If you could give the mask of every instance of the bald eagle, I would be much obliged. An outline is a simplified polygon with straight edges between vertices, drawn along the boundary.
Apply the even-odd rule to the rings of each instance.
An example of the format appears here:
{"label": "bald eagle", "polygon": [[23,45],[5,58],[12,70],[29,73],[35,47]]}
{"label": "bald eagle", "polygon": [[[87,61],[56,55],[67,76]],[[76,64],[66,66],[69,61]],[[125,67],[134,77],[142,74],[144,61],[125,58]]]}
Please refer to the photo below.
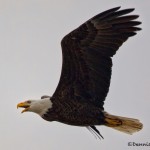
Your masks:
{"label": "bald eagle", "polygon": [[38,114],[44,119],[48,121],[56,121],[70,125],[85,127],[98,137],[102,137],[102,136],[95,126],[98,125],[103,125],[123,132],[129,134],[136,132],[142,129],[142,123],[137,119],[130,118],[112,115],[106,112],[103,107],[105,99],[109,90],[112,68],[112,57],[123,43],[130,37],[136,35],[136,31],[142,30],[137,26],[142,23],[135,20],[140,16],[136,15],[126,15],[130,13],[135,9],[128,9],[120,10],[119,11],[120,7],[116,7],[103,12],[97,15],[90,19],[68,34],[63,38],[61,42],[63,59],[62,70],[60,80],[58,85],[54,93],[51,97],[49,96],[43,96],[38,100],[29,100],[20,103],[16,106],[19,107],[26,108],[21,112],[33,112]]}

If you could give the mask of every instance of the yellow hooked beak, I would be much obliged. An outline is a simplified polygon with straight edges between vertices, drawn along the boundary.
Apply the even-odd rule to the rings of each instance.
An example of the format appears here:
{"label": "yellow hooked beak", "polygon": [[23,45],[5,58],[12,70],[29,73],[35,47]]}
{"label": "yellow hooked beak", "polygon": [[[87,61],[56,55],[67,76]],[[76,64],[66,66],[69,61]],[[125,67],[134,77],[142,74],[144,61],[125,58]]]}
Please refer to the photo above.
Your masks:
{"label": "yellow hooked beak", "polygon": [[22,102],[18,104],[17,105],[17,110],[19,107],[24,108],[26,108],[20,113],[23,113],[27,111],[28,111],[28,110],[30,106],[31,105],[27,102]]}

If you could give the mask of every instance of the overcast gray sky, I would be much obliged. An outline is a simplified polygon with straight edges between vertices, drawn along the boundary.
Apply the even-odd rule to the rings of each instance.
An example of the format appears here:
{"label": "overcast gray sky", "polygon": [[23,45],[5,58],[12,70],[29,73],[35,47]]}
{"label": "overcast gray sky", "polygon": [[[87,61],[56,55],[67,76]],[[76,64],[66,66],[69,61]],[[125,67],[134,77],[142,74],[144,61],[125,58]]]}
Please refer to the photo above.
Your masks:
{"label": "overcast gray sky", "polygon": [[[84,0],[0,0],[0,92],[0,141],[0,149],[7,150],[80,150],[86,149],[87,150],[95,149],[93,150],[114,150],[118,149],[125,150],[140,149],[148,150],[150,147],[129,147],[127,142],[150,142],[150,121],[149,117],[150,111],[150,62],[150,39],[149,35],[150,31],[150,21],[149,17],[150,13],[150,0]],[[60,42],[64,35],[65,35],[93,16],[105,10],[117,6],[122,6],[122,8],[136,8],[133,14],[140,14],[139,20],[144,23],[140,26],[144,29],[138,33],[135,37],[129,39],[119,50],[113,61],[113,73],[111,82],[110,91],[105,102],[105,110],[113,114],[141,119],[144,125],[143,130],[131,136],[121,133],[109,128],[99,126],[98,128],[105,139],[100,141],[95,139],[91,133],[85,128],[76,127],[70,126],[56,122],[47,122],[43,120],[37,115],[33,113],[28,113],[20,114],[21,110],[16,109],[16,103],[29,99],[36,99],[45,94],[52,95],[59,81],[61,69],[61,51]]]}

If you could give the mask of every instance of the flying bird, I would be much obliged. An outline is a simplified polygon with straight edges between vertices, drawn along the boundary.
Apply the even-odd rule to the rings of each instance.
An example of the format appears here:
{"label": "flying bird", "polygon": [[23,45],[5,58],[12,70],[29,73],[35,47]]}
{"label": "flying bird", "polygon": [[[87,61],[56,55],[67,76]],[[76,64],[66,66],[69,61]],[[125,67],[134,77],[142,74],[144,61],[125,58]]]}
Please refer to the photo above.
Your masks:
{"label": "flying bird", "polygon": [[99,125],[103,125],[117,130],[128,134],[132,134],[142,129],[143,126],[141,122],[137,119],[130,118],[112,115],[105,111],[103,106],[106,97],[108,93],[110,84],[112,69],[112,58],[116,53],[120,46],[130,37],[136,35],[136,31],[142,30],[138,27],[136,27],[142,23],[135,20],[140,16],[136,15],[128,15],[135,9],[125,9],[119,11],[120,7],[116,7],[103,12],[93,17],[65,36],[61,41],[62,53],[63,58],[61,75],[59,83],[54,93],[51,97],[49,96],[42,96],[40,100],[35,100],[31,99],[20,103],[16,106],[19,107],[26,108],[21,112],[33,112],[38,114],[44,119],[48,121],[56,121],[70,125],[78,126],[83,127],[87,127],[92,133],[98,137],[103,137],[95,126]]}

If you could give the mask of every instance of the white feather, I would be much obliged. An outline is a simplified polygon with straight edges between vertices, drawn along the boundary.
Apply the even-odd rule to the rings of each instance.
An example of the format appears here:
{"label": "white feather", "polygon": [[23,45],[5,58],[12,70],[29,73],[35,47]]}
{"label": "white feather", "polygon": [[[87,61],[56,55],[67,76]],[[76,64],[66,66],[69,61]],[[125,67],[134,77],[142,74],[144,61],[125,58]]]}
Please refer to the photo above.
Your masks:
{"label": "white feather", "polygon": [[47,111],[52,108],[52,100],[51,102],[50,98],[46,98],[38,100],[33,100],[32,99],[31,104],[28,110],[28,111],[36,113],[42,117],[45,113],[46,114]]}

